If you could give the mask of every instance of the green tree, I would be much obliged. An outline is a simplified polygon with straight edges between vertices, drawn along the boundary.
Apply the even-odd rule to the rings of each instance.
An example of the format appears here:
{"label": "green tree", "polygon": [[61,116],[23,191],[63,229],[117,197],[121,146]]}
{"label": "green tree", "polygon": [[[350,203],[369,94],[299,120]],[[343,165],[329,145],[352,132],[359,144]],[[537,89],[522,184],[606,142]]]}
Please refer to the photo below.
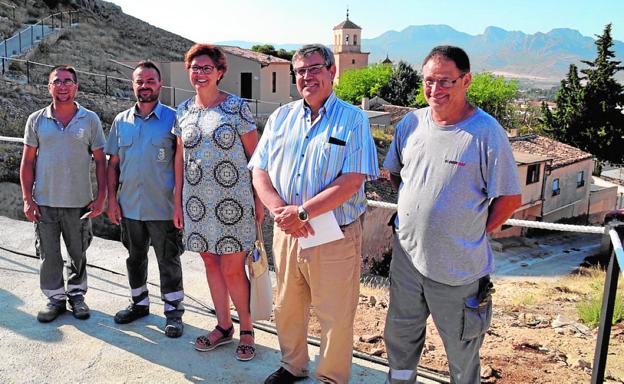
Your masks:
{"label": "green tree", "polygon": [[339,83],[334,86],[337,97],[355,104],[360,103],[363,97],[372,97],[379,94],[379,92],[389,81],[392,75],[393,70],[391,66],[379,64],[375,64],[364,68],[345,71],[340,77]]}
{"label": "green tree", "polygon": [[512,128],[514,125],[514,115],[515,111],[512,101],[516,98],[518,90],[516,81],[506,81],[503,76],[495,76],[490,73],[480,73],[473,76],[472,82],[468,90],[467,96],[469,101],[482,109],[491,115],[505,128]]}
{"label": "green tree", "polygon": [[556,96],[555,100],[557,107],[554,111],[550,111],[543,105],[542,109],[544,114],[543,123],[555,139],[579,148],[596,156],[602,161],[617,163],[624,163],[624,116],[621,111],[624,106],[624,87],[616,81],[614,77],[617,72],[623,69],[620,61],[614,60],[615,55],[612,49],[611,24],[607,24],[602,35],[598,35],[595,44],[597,48],[597,57],[592,61],[582,61],[589,67],[580,71],[584,76],[580,77],[576,66],[571,65],[566,79],[562,80],[560,89]]}
{"label": "green tree", "polygon": [[258,52],[269,55],[278,57],[290,61],[295,51],[289,51],[282,48],[276,50],[274,46],[270,44],[266,44],[262,45],[253,45],[251,48],[252,51]]}
{"label": "green tree", "polygon": [[[518,90],[516,81],[507,81],[501,76],[496,76],[490,73],[481,73],[473,74],[472,81],[467,93],[467,97],[469,101],[494,117],[506,128],[511,128],[516,124],[514,118],[515,112],[512,102],[516,98]],[[422,86],[412,104],[417,107],[422,107],[427,106]]]}
{"label": "green tree", "polygon": [[409,106],[417,93],[420,86],[420,77],[410,64],[409,64],[401,60],[393,70],[392,75],[386,85],[382,86],[379,92],[379,96],[391,103],[395,105],[405,106]]}

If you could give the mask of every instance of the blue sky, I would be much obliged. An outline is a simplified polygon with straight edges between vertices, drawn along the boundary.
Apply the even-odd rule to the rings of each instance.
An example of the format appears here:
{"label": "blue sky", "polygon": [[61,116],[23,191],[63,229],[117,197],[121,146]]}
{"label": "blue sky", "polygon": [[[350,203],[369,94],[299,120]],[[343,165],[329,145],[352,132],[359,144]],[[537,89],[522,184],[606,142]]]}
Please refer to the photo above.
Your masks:
{"label": "blue sky", "polygon": [[612,35],[616,40],[624,41],[624,0],[386,0],[311,0],[307,1],[269,0],[230,0],[204,1],[178,0],[174,2],[163,0],[111,0],[123,8],[124,12],[159,27],[199,42],[212,42],[230,40],[243,40],[277,44],[292,43],[331,42],[331,29],[345,19],[346,7],[350,8],[350,19],[364,29],[362,38],[373,38],[389,30],[399,31],[410,25],[446,24],[459,31],[474,35],[482,33],[485,28],[492,25],[508,30],[518,30],[526,33],[547,32],[555,28],[569,28],[579,30],[583,35],[590,36],[601,34],[606,23],[613,22]]}

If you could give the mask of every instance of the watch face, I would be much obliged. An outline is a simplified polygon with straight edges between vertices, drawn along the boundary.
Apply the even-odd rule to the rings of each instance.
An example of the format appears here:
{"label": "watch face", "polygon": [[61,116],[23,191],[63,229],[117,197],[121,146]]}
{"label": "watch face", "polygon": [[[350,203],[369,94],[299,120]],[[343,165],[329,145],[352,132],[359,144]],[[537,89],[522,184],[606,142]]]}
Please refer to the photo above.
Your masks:
{"label": "watch face", "polygon": [[298,216],[301,221],[306,221],[308,219],[308,215],[306,211],[302,209],[300,209],[298,213]]}

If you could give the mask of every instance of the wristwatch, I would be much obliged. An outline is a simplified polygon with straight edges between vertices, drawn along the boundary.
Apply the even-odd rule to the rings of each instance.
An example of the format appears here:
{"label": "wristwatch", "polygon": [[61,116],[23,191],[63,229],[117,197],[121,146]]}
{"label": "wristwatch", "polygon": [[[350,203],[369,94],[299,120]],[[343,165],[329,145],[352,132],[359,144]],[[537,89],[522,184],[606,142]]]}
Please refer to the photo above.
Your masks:
{"label": "wristwatch", "polygon": [[307,213],[303,207],[304,206],[300,206],[297,208],[298,216],[299,220],[303,222],[307,222],[309,219],[308,213]]}

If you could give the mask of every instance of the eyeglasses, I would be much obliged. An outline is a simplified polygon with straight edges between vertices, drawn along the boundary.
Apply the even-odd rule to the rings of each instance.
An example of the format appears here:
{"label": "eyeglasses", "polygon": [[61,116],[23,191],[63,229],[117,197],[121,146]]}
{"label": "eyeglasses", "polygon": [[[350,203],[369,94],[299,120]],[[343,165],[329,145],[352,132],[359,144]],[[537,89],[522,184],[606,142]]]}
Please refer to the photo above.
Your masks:
{"label": "eyeglasses", "polygon": [[428,79],[424,80],[424,85],[429,88],[432,88],[434,84],[438,84],[441,88],[443,88],[447,89],[453,87],[457,81],[465,76],[466,75],[465,73],[460,75],[460,76],[453,80],[445,79],[433,80],[435,79]]}
{"label": "eyeglasses", "polygon": [[76,84],[76,82],[72,79],[66,79],[64,80],[56,79],[49,84],[55,87],[59,87],[62,85],[68,86],[72,86]]}
{"label": "eyeglasses", "polygon": [[325,64],[315,64],[317,65],[312,65],[307,67],[295,68],[294,67],[294,71],[296,75],[301,77],[305,76],[306,72],[312,75],[316,75],[320,73],[321,72],[323,68],[327,68]]}
{"label": "eyeglasses", "polygon": [[190,67],[191,72],[195,74],[203,73],[206,74],[210,74],[214,71],[215,67],[211,65],[201,66],[200,66],[195,65]]}

